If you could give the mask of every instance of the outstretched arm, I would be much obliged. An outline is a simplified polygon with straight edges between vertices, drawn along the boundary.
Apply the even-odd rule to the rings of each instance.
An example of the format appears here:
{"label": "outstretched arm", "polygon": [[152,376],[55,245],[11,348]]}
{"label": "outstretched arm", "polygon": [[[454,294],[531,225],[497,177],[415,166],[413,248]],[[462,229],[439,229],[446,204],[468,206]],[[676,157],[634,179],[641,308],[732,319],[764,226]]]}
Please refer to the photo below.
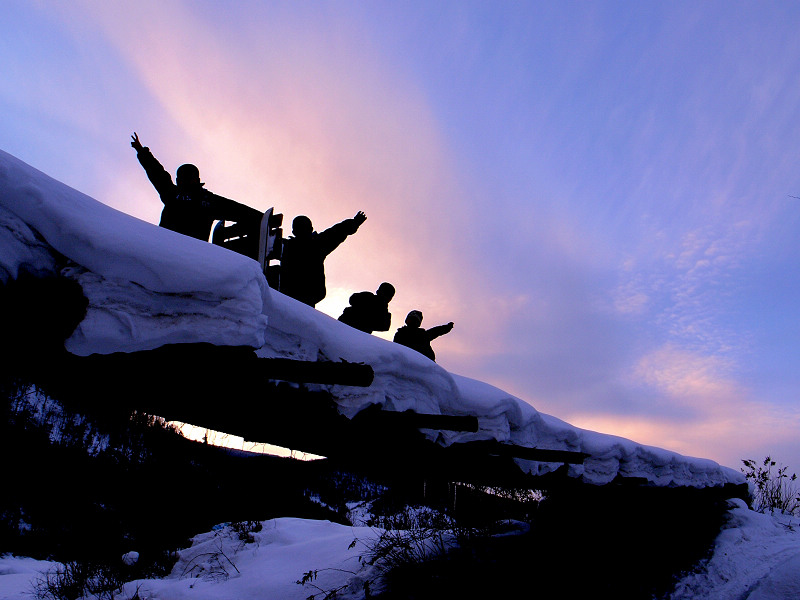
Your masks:
{"label": "outstretched arm", "polygon": [[318,234],[318,238],[322,252],[326,256],[339,246],[348,236],[354,234],[367,217],[361,210],[353,218],[347,219],[333,226]]}
{"label": "outstretched arm", "polygon": [[346,235],[353,235],[366,220],[367,218],[363,211],[359,211],[353,218],[344,221],[339,225],[342,225],[342,228],[346,230]]}
{"label": "outstretched arm", "polygon": [[450,321],[449,323],[431,328],[427,330],[428,337],[429,341],[448,333],[453,329],[454,323]]}
{"label": "outstretched arm", "polygon": [[206,197],[206,199],[213,199],[211,210],[213,217],[217,219],[242,223],[250,223],[257,226],[265,214],[260,211],[251,207],[233,200],[210,193]]}

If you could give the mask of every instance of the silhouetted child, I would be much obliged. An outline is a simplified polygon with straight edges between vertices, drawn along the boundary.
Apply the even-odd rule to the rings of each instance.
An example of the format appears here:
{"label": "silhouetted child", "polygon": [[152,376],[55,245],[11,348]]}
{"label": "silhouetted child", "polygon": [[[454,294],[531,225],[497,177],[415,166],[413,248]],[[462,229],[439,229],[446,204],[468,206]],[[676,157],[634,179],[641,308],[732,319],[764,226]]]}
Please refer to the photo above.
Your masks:
{"label": "silhouetted child", "polygon": [[320,233],[314,232],[311,220],[306,216],[298,216],[293,220],[292,229],[293,236],[284,240],[281,258],[279,291],[310,306],[314,306],[326,296],[324,265],[324,259],[350,235],[354,234],[366,219],[365,213],[359,211],[354,218],[344,220]]}
{"label": "silhouetted child", "polygon": [[423,317],[421,311],[417,310],[413,310],[407,314],[405,321],[405,326],[399,328],[394,336],[393,341],[413,349],[429,358],[435,362],[435,354],[431,346],[431,341],[436,338],[446,334],[452,330],[454,323],[450,322],[444,325],[433,327],[427,330],[420,327]]}
{"label": "silhouetted child", "polygon": [[245,205],[212,193],[204,188],[205,184],[201,182],[198,168],[192,164],[181,165],[177,170],[175,184],[170,175],[153,155],[149,149],[141,145],[138,135],[133,133],[131,145],[137,152],[137,157],[164,204],[159,225],[176,232],[205,241],[209,239],[212,225],[215,220],[226,220],[236,222],[250,221],[257,228],[263,213]]}
{"label": "silhouetted child", "polygon": [[346,307],[338,320],[364,332],[369,333],[376,331],[388,331],[391,323],[391,315],[388,310],[388,305],[395,293],[395,289],[390,283],[384,282],[379,287],[375,294],[365,291],[353,294],[349,299],[350,306]]}

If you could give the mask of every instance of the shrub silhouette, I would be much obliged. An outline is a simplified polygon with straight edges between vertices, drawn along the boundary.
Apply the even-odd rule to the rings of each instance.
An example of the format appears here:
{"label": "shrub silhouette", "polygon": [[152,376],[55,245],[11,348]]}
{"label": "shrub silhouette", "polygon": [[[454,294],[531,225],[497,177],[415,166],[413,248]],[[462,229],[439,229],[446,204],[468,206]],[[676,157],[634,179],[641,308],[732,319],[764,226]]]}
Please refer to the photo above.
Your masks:
{"label": "shrub silhouette", "polygon": [[768,455],[760,464],[750,458],[742,461],[745,466],[741,469],[753,488],[753,500],[752,505],[754,510],[764,513],[776,511],[791,515],[800,515],[800,491],[795,483],[797,477],[796,473],[788,474],[787,467],[779,464]]}

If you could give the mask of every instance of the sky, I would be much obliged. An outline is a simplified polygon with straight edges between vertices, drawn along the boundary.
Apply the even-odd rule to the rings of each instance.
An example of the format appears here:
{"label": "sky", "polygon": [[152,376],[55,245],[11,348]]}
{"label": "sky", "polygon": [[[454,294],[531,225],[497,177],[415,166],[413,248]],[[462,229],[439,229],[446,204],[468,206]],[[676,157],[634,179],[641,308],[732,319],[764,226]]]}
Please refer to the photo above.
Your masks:
{"label": "sky", "polygon": [[328,296],[317,308],[337,318],[352,292],[375,289],[384,280],[396,285],[391,336],[412,308],[424,312],[423,328],[454,321],[454,331],[434,342],[438,363],[451,372],[486,381],[573,425],[740,467],[740,459],[770,456],[800,471],[800,315],[800,256],[800,173],[795,167],[795,149],[800,147],[800,5],[790,2],[380,2],[146,1],[136,2],[2,0],[0,35],[0,149],[104,203],[155,224],[162,206],[129,145],[134,131],[171,173],[184,162],[196,163],[208,190],[263,210],[274,206],[288,225],[297,214],[308,214],[318,232],[363,210],[368,220],[326,260]]}

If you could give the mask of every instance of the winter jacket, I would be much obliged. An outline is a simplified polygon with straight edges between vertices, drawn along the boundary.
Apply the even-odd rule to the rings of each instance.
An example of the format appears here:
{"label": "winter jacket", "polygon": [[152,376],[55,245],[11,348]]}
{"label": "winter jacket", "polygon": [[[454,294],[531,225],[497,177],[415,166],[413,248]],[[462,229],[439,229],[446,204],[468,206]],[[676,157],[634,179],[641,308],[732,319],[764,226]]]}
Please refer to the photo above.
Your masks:
{"label": "winter jacket", "polygon": [[375,331],[388,331],[391,323],[391,315],[388,310],[388,302],[374,293],[365,291],[351,295],[349,302],[350,306],[346,307],[338,320],[367,333]]}
{"label": "winter jacket", "polygon": [[182,191],[174,184],[171,176],[153,155],[148,148],[144,147],[137,153],[137,157],[164,204],[159,225],[176,232],[205,241],[209,240],[212,225],[215,220],[224,220],[238,222],[250,221],[257,227],[263,214],[259,211],[226,198],[216,195],[202,187],[198,187],[189,191]]}
{"label": "winter jacket", "polygon": [[399,328],[394,336],[393,341],[413,349],[424,355],[435,362],[435,354],[431,346],[431,341],[436,338],[449,332],[453,327],[452,323],[446,324],[426,329],[419,327],[414,327],[404,326]]}
{"label": "winter jacket", "polygon": [[325,258],[359,228],[355,219],[347,219],[320,233],[313,232],[309,238],[290,237],[283,241],[280,271],[280,291],[285,294],[313,307],[326,296],[324,265]]}

